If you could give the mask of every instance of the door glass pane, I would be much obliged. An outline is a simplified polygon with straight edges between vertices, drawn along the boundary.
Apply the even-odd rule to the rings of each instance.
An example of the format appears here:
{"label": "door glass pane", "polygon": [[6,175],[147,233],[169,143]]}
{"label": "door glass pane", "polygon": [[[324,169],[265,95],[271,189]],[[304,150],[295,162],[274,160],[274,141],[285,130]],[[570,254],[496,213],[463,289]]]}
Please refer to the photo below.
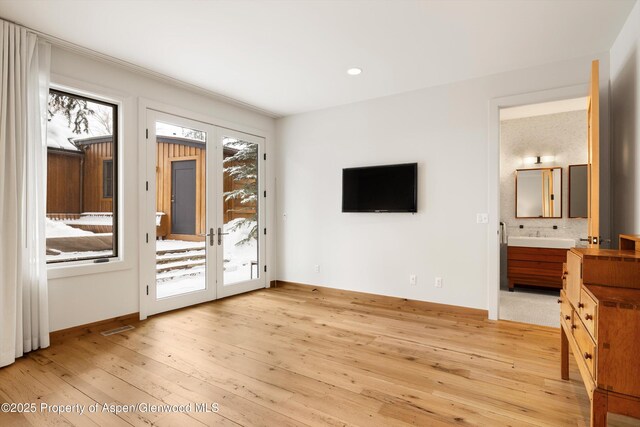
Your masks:
{"label": "door glass pane", "polygon": [[224,273],[222,282],[227,285],[259,278],[260,272],[258,254],[258,144],[228,137],[224,137],[223,142],[223,228],[224,235],[223,256]]}
{"label": "door glass pane", "polygon": [[156,169],[156,296],[160,299],[206,289],[206,246],[205,242],[206,226],[206,132],[173,125],[157,121],[156,126],[157,160]]}

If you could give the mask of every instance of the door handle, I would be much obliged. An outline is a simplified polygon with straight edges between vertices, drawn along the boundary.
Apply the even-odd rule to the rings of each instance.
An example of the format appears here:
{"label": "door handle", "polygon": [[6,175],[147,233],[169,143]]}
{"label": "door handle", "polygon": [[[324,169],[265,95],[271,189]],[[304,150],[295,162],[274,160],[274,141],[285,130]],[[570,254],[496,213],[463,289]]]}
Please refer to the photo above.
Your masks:
{"label": "door handle", "polygon": [[210,232],[207,234],[199,234],[199,236],[205,237],[209,237],[209,240],[210,246],[214,246],[214,235],[215,237],[214,229],[212,228],[210,228]]}
{"label": "door handle", "polygon": [[221,245],[222,243],[222,237],[223,235],[227,235],[230,233],[223,233],[221,227],[218,227],[218,245]]}

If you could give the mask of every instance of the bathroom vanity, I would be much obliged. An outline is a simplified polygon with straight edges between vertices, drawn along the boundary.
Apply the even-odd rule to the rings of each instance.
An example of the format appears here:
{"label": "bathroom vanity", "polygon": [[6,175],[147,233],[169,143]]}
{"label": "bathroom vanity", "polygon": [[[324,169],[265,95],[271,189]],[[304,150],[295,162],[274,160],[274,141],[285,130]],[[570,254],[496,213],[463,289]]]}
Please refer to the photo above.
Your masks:
{"label": "bathroom vanity", "polygon": [[516,285],[522,285],[558,289],[562,289],[563,264],[566,260],[568,249],[576,245],[575,239],[564,238],[510,236],[508,240],[507,257],[507,271],[509,291],[513,291]]}

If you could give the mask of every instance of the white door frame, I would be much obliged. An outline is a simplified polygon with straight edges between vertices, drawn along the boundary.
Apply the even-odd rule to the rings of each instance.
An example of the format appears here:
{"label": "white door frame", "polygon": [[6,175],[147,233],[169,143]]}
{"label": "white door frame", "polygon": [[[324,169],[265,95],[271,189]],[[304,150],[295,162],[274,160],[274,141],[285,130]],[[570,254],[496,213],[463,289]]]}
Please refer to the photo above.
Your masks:
{"label": "white door frame", "polygon": [[504,108],[583,97],[588,95],[588,84],[578,85],[491,99],[489,103],[488,150],[488,205],[489,223],[487,229],[487,287],[487,299],[488,316],[490,320],[499,320],[500,260],[500,237],[499,233],[500,209],[500,109]]}
{"label": "white door frame", "polygon": [[217,285],[217,299],[222,298],[266,287],[265,254],[265,246],[264,241],[266,236],[262,230],[266,228],[265,221],[265,201],[263,196],[265,189],[265,164],[264,159],[265,139],[242,132],[221,127],[216,127],[216,141],[218,145],[216,166],[218,166],[216,197],[220,198],[218,202],[217,213],[217,225],[222,228],[224,221],[224,207],[222,202],[223,188],[223,137],[230,137],[256,144],[258,145],[258,198],[257,202],[258,214],[258,261],[258,278],[229,285],[224,285],[224,246],[218,246],[218,259],[219,263]]}
{"label": "white door frame", "polygon": [[[142,97],[138,97],[138,186],[139,190],[138,205],[139,244],[138,248],[139,268],[139,314],[140,320],[144,320],[150,315],[149,298],[146,293],[146,287],[149,282],[148,264],[156,260],[149,260],[149,251],[145,250],[146,240],[146,234],[151,229],[151,236],[155,236],[155,221],[151,224],[144,213],[146,208],[146,189],[148,156],[146,154],[146,131],[147,127],[146,116],[149,109],[176,116],[182,117],[214,126],[237,130],[240,132],[259,137],[266,141],[263,150],[267,150],[267,145],[273,136],[271,131],[244,125],[217,117],[196,112],[169,104]],[[274,263],[274,241],[269,234],[263,237],[264,259],[269,270],[265,275],[265,286],[269,288],[271,278],[275,278]],[[270,197],[264,205],[264,226],[274,231],[275,227],[273,215],[266,212],[275,210],[275,197]],[[268,168],[272,161],[269,157],[264,163],[264,183],[266,190],[274,193],[268,183],[269,175]]]}

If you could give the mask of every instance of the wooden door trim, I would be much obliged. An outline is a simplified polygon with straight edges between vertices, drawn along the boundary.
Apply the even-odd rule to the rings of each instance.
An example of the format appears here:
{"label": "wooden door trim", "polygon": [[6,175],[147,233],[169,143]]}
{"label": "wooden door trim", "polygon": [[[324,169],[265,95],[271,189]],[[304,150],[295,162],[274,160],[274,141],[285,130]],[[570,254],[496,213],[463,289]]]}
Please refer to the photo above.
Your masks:
{"label": "wooden door trim", "polygon": [[588,133],[588,196],[588,208],[587,212],[588,222],[589,247],[599,247],[600,245],[600,185],[600,154],[599,125],[599,60],[593,60],[591,66],[591,73],[587,111]]}

